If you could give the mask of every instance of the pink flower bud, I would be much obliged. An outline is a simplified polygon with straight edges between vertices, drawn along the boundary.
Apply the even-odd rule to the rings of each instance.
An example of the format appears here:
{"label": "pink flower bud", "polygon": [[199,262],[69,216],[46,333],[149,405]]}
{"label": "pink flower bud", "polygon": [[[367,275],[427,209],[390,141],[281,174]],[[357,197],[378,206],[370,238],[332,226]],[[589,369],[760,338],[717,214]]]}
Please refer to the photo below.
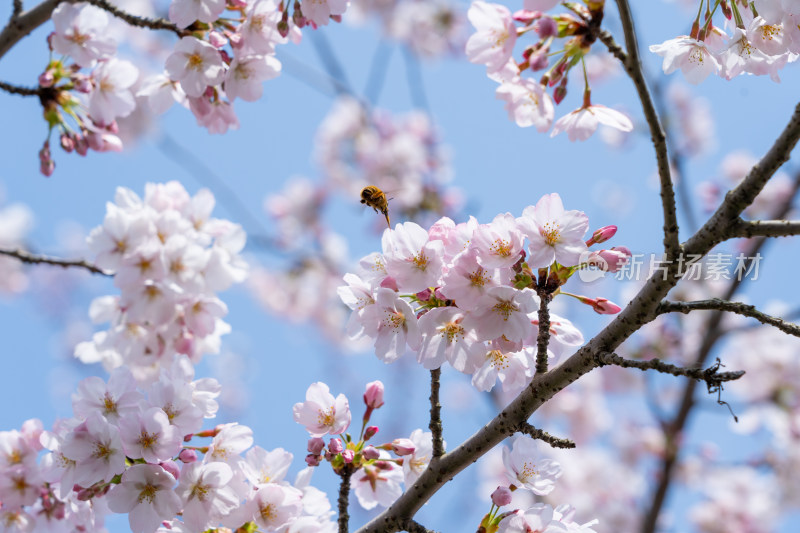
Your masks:
{"label": "pink flower bud", "polygon": [[513,19],[526,25],[531,24],[533,21],[542,16],[542,12],[538,11],[526,10],[522,9],[517,11],[513,13],[512,17]]}
{"label": "pink flower bud", "polygon": [[589,260],[589,264],[597,267],[604,271],[615,273],[627,263],[632,254],[628,248],[622,246],[620,247],[615,247],[609,250],[602,250],[590,254]]}
{"label": "pink flower bud", "polygon": [[178,467],[176,462],[172,460],[168,460],[160,463],[159,464],[164,470],[171,474],[174,479],[178,481],[180,474],[180,470]]}
{"label": "pink flower bud", "polygon": [[388,288],[393,290],[398,292],[398,288],[396,280],[392,277],[388,276],[382,280],[380,284],[380,287],[384,288]]}
{"label": "pink flower bud", "polygon": [[374,460],[380,458],[380,453],[375,447],[371,446],[366,446],[362,452],[362,456],[367,460]]}
{"label": "pink flower bud", "polygon": [[377,426],[369,426],[365,429],[364,438],[365,441],[371,439],[374,435],[378,433],[379,429]]}
{"label": "pink flower bud", "polygon": [[542,17],[535,23],[534,28],[540,37],[540,38],[545,39],[549,37],[557,35],[557,24],[552,18],[548,17]]}
{"label": "pink flower bud", "polygon": [[308,466],[313,467],[317,466],[320,464],[319,455],[309,454],[305,457],[305,462],[306,462]]}
{"label": "pink flower bud", "polygon": [[60,137],[60,144],[63,150],[70,154],[74,150],[75,146],[75,141],[70,135],[66,133],[62,133]]}
{"label": "pink flower bud", "polygon": [[325,441],[320,437],[315,437],[310,439],[309,440],[307,446],[307,451],[314,455],[320,455],[325,446]]}
{"label": "pink flower bud", "polygon": [[508,487],[498,486],[498,488],[492,493],[491,498],[492,501],[496,506],[501,507],[509,504],[512,500],[512,492]]}
{"label": "pink flower bud", "polygon": [[195,450],[186,449],[182,449],[178,456],[179,460],[180,460],[184,463],[191,463],[197,461],[197,454]]}
{"label": "pink flower bud", "polygon": [[303,15],[301,10],[295,9],[293,12],[292,19],[295,25],[299,28],[304,28],[307,23],[307,19]]}
{"label": "pink flower bud", "polygon": [[413,454],[416,449],[414,443],[410,439],[404,438],[399,438],[392,441],[391,445],[393,450],[395,454],[399,456],[403,456]]}
{"label": "pink flower bud", "polygon": [[617,231],[617,226],[611,225],[600,228],[595,231],[590,239],[586,243],[587,246],[591,246],[592,244],[601,243],[605,242],[614,236]]}
{"label": "pink flower bud", "polygon": [[335,439],[331,439],[328,448],[331,453],[336,454],[342,452],[344,448],[340,439],[333,438]]}
{"label": "pink flower bud", "polygon": [[432,293],[431,288],[427,288],[422,291],[416,293],[416,297],[421,301],[422,301],[426,302],[430,300]]}
{"label": "pink flower bud", "polygon": [[448,299],[441,291],[439,287],[437,287],[434,291],[434,295],[437,299],[442,300],[448,300]]}
{"label": "pink flower bud", "polygon": [[208,35],[208,42],[213,46],[218,49],[223,47],[227,44],[228,40],[223,34],[217,31],[211,31]]}
{"label": "pink flower bud", "polygon": [[53,71],[49,68],[48,70],[39,75],[38,81],[39,85],[44,88],[51,87],[54,83],[55,79]]}
{"label": "pink flower bud", "polygon": [[77,154],[81,156],[85,156],[88,152],[89,147],[88,142],[85,135],[79,134],[75,134],[74,138],[75,140],[75,150]]}
{"label": "pink flower bud", "polygon": [[620,312],[622,308],[607,299],[598,297],[598,298],[594,300],[593,309],[599,314],[616,314]]}
{"label": "pink flower bud", "polygon": [[76,76],[74,80],[74,86],[76,91],[87,94],[93,91],[93,85],[90,79],[85,76]]}
{"label": "pink flower bud", "polygon": [[354,457],[354,451],[350,449],[346,449],[341,454],[344,460],[344,462],[348,464],[352,462]]}
{"label": "pink flower bud", "polygon": [[367,407],[371,409],[377,409],[384,405],[384,386],[381,381],[374,381],[367,384],[363,399]]}
{"label": "pink flower bud", "polygon": [[532,54],[529,60],[531,70],[536,71],[544,69],[549,65],[549,61],[547,55],[547,51],[543,49],[536,52],[537,53]]}
{"label": "pink flower bud", "polygon": [[554,90],[553,97],[554,101],[557,105],[561,103],[567,94],[566,82],[566,78],[564,78],[561,84]]}

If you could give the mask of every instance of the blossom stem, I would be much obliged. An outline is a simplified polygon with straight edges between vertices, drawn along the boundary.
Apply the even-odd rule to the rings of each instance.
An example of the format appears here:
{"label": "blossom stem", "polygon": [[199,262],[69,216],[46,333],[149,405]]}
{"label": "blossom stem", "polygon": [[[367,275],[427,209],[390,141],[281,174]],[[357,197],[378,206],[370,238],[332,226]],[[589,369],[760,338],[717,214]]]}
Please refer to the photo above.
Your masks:
{"label": "blossom stem", "polygon": [[441,368],[431,370],[431,375],[430,412],[430,419],[429,428],[432,433],[432,452],[433,458],[438,458],[444,454],[443,435],[442,437],[443,430],[441,418],[441,406],[439,398]]}
{"label": "blossom stem", "polygon": [[341,478],[339,490],[338,505],[338,510],[339,514],[338,519],[338,529],[339,533],[348,533],[349,527],[349,516],[348,512],[350,485],[350,480],[353,473],[352,465],[345,465],[339,474]]}
{"label": "blossom stem", "polygon": [[548,372],[548,347],[550,336],[550,318],[548,306],[552,296],[546,289],[542,288],[537,291],[540,298],[540,305],[538,313],[538,318],[539,322],[538,327],[536,364],[536,374]]}

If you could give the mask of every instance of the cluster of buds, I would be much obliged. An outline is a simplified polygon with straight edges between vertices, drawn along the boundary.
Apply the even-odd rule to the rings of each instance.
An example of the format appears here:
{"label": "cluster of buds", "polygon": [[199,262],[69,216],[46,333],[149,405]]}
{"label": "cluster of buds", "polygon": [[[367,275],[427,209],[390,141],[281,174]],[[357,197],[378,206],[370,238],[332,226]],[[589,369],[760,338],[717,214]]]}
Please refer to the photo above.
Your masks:
{"label": "cluster of buds", "polygon": [[[559,105],[567,95],[567,84],[571,69],[581,63],[585,80],[582,106],[557,121],[551,135],[566,131],[570,140],[585,140],[593,134],[600,123],[627,133],[633,129],[633,123],[624,114],[601,105],[593,105],[584,60],[598,36],[604,13],[604,0],[584,0],[583,4],[575,2],[562,3],[569,12],[557,14],[544,13],[560,4],[555,0],[525,0],[524,9],[512,14],[505,6],[477,1],[473,2],[468,15],[477,32],[471,36],[466,46],[467,57],[471,62],[486,65],[488,77],[500,84],[496,92],[498,98],[506,102],[509,117],[521,127],[535,126],[540,133],[549,130],[554,121],[554,104]],[[536,42],[525,47],[519,62],[513,58],[514,48],[518,38],[532,33],[538,36]],[[523,76],[527,71],[543,73],[537,81]],[[563,42],[563,49],[553,51],[555,42]],[[554,56],[560,56],[551,66],[549,58]],[[552,99],[546,91],[553,87]]]}

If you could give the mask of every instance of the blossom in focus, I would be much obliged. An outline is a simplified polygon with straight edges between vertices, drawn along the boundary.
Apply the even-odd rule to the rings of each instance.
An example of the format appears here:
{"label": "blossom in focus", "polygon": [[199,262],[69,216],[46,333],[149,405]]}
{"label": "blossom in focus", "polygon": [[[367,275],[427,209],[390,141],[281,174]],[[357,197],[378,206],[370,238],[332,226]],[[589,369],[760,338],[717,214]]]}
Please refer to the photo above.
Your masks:
{"label": "blossom in focus", "polygon": [[540,454],[535,440],[525,435],[517,435],[512,441],[512,449],[503,448],[503,460],[509,481],[516,486],[530,490],[538,495],[544,495],[550,493],[555,488],[555,480],[562,475],[560,464],[552,460],[539,458]]}
{"label": "blossom in focus", "polygon": [[588,217],[582,212],[575,210],[565,211],[560,197],[556,192],[541,198],[536,205],[525,208],[521,217],[517,219],[520,228],[526,235],[530,241],[528,263],[533,268],[540,268],[547,267],[555,261],[564,266],[573,266],[579,263],[581,255],[588,250],[583,237],[588,229]]}
{"label": "blossom in focus", "polygon": [[137,80],[139,71],[131,62],[114,58],[100,63],[93,72],[94,88],[88,98],[88,108],[92,119],[99,123],[109,124],[119,117],[126,117],[136,108],[136,102],[130,89]]}
{"label": "blossom in focus", "polygon": [[167,72],[171,79],[180,82],[182,88],[188,96],[199,97],[204,94],[206,87],[219,85],[223,80],[225,73],[222,59],[218,50],[210,44],[193,37],[184,37],[175,44],[173,53],[166,58],[165,67]]}
{"label": "blossom in focus", "polygon": [[105,11],[97,7],[82,3],[75,4],[69,3],[60,3],[53,12],[52,17],[55,29],[52,44],[55,52],[72,57],[79,66],[89,68],[93,66],[97,60],[109,58],[116,52],[116,43],[109,31],[109,16]]}
{"label": "blossom in focus", "polygon": [[709,49],[705,42],[686,36],[680,36],[658,45],[650,45],[650,51],[664,57],[662,67],[665,74],[670,74],[679,68],[691,84],[699,84],[710,74],[715,74],[719,73],[721,66],[716,56]]}
{"label": "blossom in focus", "polygon": [[330,393],[329,388],[325,383],[319,382],[310,385],[306,394],[306,402],[296,403],[293,408],[294,420],[304,426],[313,437],[320,437],[329,434],[341,434],[348,428],[351,421],[351,414],[348,401],[344,394],[339,394],[336,398]]}
{"label": "blossom in focus", "polygon": [[468,11],[468,18],[477,31],[468,40],[466,46],[467,59],[472,63],[485,64],[490,73],[503,67],[511,57],[517,36],[516,28],[510,12],[506,6],[474,0]]}
{"label": "blossom in focus", "polygon": [[106,497],[109,509],[117,513],[127,513],[132,533],[153,533],[159,526],[162,521],[172,519],[180,509],[180,500],[177,494],[172,490],[175,484],[175,479],[160,466],[151,464],[137,464],[126,469],[119,484],[112,487]]}
{"label": "blossom in focus", "polygon": [[633,130],[633,124],[627,116],[620,112],[599,104],[593,104],[584,106],[558,119],[555,124],[551,133],[551,138],[565,131],[570,141],[585,141],[596,131],[599,124],[603,124],[623,132],[629,132]]}

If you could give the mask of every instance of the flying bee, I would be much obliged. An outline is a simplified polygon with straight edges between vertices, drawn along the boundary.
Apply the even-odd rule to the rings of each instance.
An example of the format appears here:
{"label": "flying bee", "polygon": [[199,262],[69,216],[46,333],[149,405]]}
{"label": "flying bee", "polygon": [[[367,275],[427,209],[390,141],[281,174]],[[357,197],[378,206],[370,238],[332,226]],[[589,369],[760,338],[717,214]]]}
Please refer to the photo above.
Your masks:
{"label": "flying bee", "polygon": [[360,202],[373,208],[377,214],[378,211],[385,216],[389,228],[391,228],[390,220],[388,212],[388,201],[384,192],[376,186],[371,185],[363,188],[360,194],[361,198]]}

